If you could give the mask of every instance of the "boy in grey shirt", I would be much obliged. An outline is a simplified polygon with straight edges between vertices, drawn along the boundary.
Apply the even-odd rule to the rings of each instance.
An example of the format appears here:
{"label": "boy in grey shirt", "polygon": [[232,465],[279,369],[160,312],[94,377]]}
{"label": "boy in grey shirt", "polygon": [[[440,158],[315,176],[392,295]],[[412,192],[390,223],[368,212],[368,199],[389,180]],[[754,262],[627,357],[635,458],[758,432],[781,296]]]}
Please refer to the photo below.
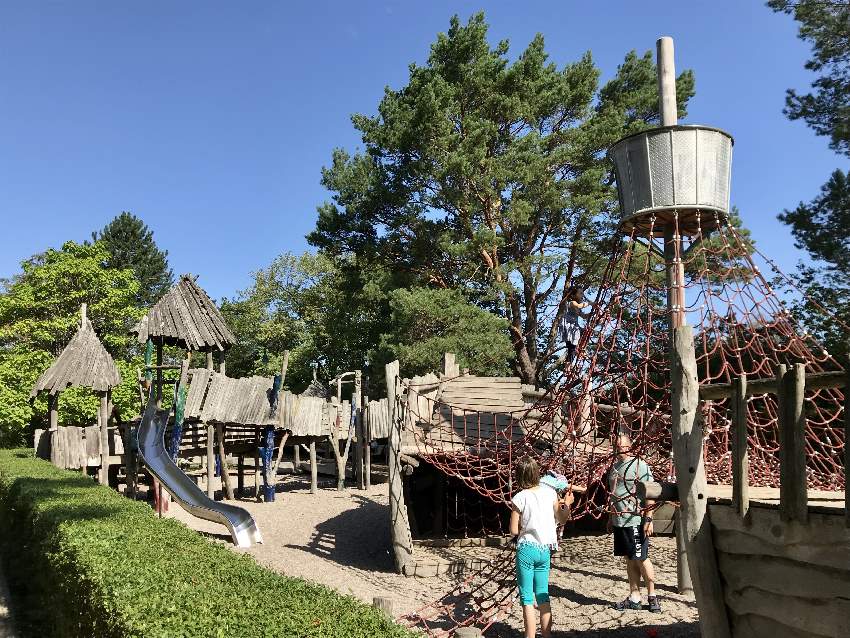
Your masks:
{"label": "boy in grey shirt", "polygon": [[650,468],[644,461],[630,455],[632,442],[627,434],[619,434],[615,443],[617,457],[608,474],[608,488],[613,511],[610,521],[614,536],[614,555],[625,557],[630,593],[625,600],[612,604],[613,609],[622,610],[641,610],[640,580],[641,576],[646,584],[648,596],[648,607],[651,612],[661,612],[661,608],[654,591],[654,569],[648,557],[649,539],[653,533],[652,515],[643,515],[644,510],[652,506],[652,501],[640,502],[636,495],[635,481],[647,482],[653,480]]}

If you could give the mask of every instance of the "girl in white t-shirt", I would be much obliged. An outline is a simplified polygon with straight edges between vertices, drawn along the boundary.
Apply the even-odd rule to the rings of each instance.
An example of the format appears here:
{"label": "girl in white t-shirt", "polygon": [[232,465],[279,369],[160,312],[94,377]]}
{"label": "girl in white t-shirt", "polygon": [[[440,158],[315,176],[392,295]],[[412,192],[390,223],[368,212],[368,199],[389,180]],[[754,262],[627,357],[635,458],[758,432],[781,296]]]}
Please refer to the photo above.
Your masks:
{"label": "girl in white t-shirt", "polygon": [[527,455],[516,466],[516,482],[522,490],[513,497],[509,530],[517,539],[516,558],[516,571],[520,598],[523,608],[523,616],[526,638],[534,638],[536,627],[534,604],[536,600],[540,616],[540,623],[543,638],[551,637],[552,619],[548,588],[551,550],[557,549],[557,525],[566,522],[570,516],[569,508],[573,501],[572,493],[567,493],[563,501],[559,499],[556,491],[540,484],[540,471],[538,463]]}

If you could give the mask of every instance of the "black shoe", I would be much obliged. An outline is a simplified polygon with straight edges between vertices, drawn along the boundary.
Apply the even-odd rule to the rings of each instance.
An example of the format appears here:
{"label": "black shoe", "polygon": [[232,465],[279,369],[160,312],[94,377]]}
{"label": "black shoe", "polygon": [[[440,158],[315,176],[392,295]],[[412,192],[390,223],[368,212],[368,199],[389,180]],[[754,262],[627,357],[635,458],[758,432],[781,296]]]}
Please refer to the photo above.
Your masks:
{"label": "black shoe", "polygon": [[658,600],[657,596],[649,596],[648,599],[648,611],[655,613],[661,613],[662,610]]}
{"label": "black shoe", "polygon": [[632,598],[626,598],[625,600],[611,604],[610,607],[618,611],[633,610],[640,610],[641,606],[640,602],[635,602],[630,599]]}

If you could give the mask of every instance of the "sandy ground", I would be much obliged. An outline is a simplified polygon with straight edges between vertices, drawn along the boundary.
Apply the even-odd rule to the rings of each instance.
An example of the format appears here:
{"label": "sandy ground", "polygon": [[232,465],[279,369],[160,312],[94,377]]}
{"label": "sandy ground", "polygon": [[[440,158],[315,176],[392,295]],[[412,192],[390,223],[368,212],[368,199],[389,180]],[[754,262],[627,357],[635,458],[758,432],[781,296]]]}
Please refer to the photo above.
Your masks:
{"label": "sandy ground", "polygon": [[[318,494],[310,495],[308,482],[299,477],[287,476],[274,504],[257,503],[250,499],[232,501],[251,511],[264,537],[264,543],[244,550],[233,547],[225,527],[194,518],[172,502],[168,514],[211,538],[229,545],[234,551],[251,553],[260,563],[276,571],[317,582],[370,603],[376,595],[392,598],[395,615],[413,612],[450,590],[457,577],[411,578],[394,573],[390,546],[387,484],[374,485],[368,492],[349,488],[342,492],[335,491],[333,481],[320,478]],[[617,612],[607,607],[611,602],[624,598],[627,593],[623,563],[611,556],[611,536],[585,536],[566,539],[553,564],[550,587],[556,636],[583,636],[597,638],[698,637],[697,610],[692,598],[676,594],[675,541],[671,538],[654,538],[651,556],[656,566],[658,589],[664,613],[656,614],[645,611]],[[495,625],[487,635],[520,636],[522,623],[519,606],[515,604],[509,617]],[[417,552],[462,556],[484,556],[506,551],[498,548],[470,548],[443,550],[417,548]]]}

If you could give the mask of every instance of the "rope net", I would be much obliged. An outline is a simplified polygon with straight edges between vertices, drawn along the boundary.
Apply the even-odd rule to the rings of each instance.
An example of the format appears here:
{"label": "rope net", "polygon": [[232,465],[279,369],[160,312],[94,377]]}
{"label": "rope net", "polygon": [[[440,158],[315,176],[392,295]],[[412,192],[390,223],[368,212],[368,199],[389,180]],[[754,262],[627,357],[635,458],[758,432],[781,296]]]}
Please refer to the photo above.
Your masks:
{"label": "rope net", "polygon": [[[632,454],[647,461],[656,480],[676,480],[672,456],[670,376],[668,354],[670,316],[679,312],[693,328],[700,385],[728,383],[745,373],[751,379],[775,377],[781,365],[805,364],[806,374],[841,370],[841,366],[813,338],[796,326],[776,291],[755,262],[756,249],[724,216],[703,212],[687,218],[687,236],[681,236],[679,216],[637,226],[613,249],[572,362],[565,363],[551,391],[521,412],[502,414],[464,410],[442,402],[435,383],[413,378],[399,394],[405,429],[420,457],[492,503],[507,505],[514,492],[512,477],[515,461],[528,454],[537,459],[543,470],[554,470],[566,475],[577,489],[573,517],[601,518],[611,512],[604,477],[614,459],[612,442],[616,432],[625,431],[633,438]],[[449,635],[458,627],[472,624],[485,629],[509,610],[515,597],[513,554],[508,551],[471,574],[443,597],[407,618],[407,622],[437,635]],[[809,489],[844,490],[842,393],[836,389],[807,390],[805,437]],[[779,485],[778,403],[773,393],[747,397],[749,485],[775,487]],[[709,484],[731,484],[730,400],[701,401],[698,417],[703,423],[705,468]],[[676,278],[668,275],[665,259],[665,243],[669,258],[684,271],[684,290],[676,290]],[[687,300],[681,308],[668,307],[668,279],[675,299]],[[478,531],[505,533],[503,518]],[[681,241],[665,241],[665,236],[681,237]]]}

